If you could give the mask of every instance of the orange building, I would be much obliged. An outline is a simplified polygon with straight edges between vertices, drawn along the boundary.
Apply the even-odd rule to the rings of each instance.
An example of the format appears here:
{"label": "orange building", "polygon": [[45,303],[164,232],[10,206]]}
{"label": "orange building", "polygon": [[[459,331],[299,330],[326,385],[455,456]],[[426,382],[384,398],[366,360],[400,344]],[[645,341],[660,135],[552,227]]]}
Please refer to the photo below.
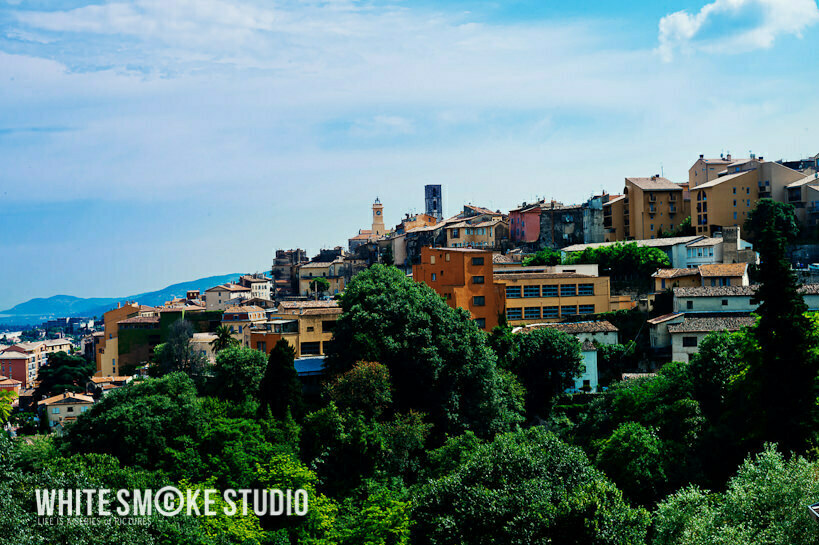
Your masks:
{"label": "orange building", "polygon": [[450,307],[455,308],[460,307],[466,309],[481,329],[489,331],[499,324],[499,316],[503,312],[505,301],[503,286],[495,283],[493,273],[493,251],[462,248],[439,248],[423,247],[421,251],[421,263],[413,266],[413,277],[416,282],[423,282],[443,296]]}

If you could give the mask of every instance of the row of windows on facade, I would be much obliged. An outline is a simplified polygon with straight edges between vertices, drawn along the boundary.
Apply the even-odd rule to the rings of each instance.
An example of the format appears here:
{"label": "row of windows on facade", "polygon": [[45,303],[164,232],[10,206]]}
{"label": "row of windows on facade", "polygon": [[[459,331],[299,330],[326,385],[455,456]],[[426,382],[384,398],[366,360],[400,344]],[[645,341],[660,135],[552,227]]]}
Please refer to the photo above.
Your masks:
{"label": "row of windows on facade", "polygon": [[508,320],[551,318],[556,318],[568,316],[588,314],[595,314],[595,309],[594,305],[569,305],[567,306],[526,307],[522,308],[507,308],[506,315]]}
{"label": "row of windows on facade", "polygon": [[[474,266],[482,266],[485,262],[484,257],[471,257],[471,264]],[[432,255],[430,257],[430,264],[436,264],[436,256]],[[450,262],[450,253],[445,253],[444,257],[446,262]]]}
{"label": "row of windows on facade", "polygon": [[517,298],[559,297],[583,296],[594,296],[594,284],[565,284],[561,285],[552,285],[506,286],[506,296],[508,299]]}
{"label": "row of windows on facade", "polygon": [[686,252],[688,258],[701,257],[714,257],[714,247],[700,247],[698,248],[687,248]]}
{"label": "row of windows on facade", "polygon": [[[485,235],[492,236],[492,228],[464,228],[466,235]],[[460,238],[460,228],[455,228],[451,230],[451,238]]]}
{"label": "row of windows on facade", "polygon": [[[474,284],[484,284],[485,282],[485,277],[483,276],[472,276],[471,279],[471,283]],[[437,274],[432,272],[431,279],[433,282],[437,280]],[[441,275],[443,276],[443,271],[441,271]]]}
{"label": "row of windows on facade", "polygon": [[[53,407],[52,410],[52,414],[60,414],[60,411],[61,412],[59,407]],[[70,406],[66,408],[66,413],[70,413],[74,412],[74,407]],[[80,412],[86,412],[86,410],[90,407],[86,406],[84,406],[80,408]]]}
{"label": "row of windows on facade", "polygon": [[469,247],[473,247],[482,248],[489,247],[492,245],[484,240],[479,242],[459,243],[452,243],[452,247],[456,248]]}

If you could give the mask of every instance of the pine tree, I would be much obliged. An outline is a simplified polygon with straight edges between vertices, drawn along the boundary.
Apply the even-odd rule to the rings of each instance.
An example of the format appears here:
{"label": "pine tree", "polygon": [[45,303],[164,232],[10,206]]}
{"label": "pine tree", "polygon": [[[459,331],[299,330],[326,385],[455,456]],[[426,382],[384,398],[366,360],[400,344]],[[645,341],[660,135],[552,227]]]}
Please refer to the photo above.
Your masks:
{"label": "pine tree", "polygon": [[259,396],[261,403],[260,409],[264,415],[269,409],[271,415],[277,419],[285,418],[289,409],[294,418],[300,418],[303,412],[302,387],[294,365],[295,351],[286,340],[280,339],[270,353],[265,373],[259,388]]}

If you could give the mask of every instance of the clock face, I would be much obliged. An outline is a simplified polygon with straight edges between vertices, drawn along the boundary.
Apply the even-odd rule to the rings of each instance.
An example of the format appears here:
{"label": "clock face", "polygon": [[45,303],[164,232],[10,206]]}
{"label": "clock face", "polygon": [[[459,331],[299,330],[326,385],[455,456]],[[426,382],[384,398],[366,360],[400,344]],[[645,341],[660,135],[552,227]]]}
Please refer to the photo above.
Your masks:
{"label": "clock face", "polygon": [[381,215],[381,211],[379,210],[377,210],[376,213],[376,215]]}

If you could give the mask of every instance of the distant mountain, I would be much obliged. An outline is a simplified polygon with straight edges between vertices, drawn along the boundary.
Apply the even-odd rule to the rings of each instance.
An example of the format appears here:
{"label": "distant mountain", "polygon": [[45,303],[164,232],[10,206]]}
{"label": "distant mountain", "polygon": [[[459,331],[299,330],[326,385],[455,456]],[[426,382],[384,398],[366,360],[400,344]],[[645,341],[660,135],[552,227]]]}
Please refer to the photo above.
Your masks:
{"label": "distant mountain", "polygon": [[17,305],[8,310],[0,311],[0,322],[36,324],[49,318],[70,316],[101,317],[103,313],[115,307],[118,302],[135,301],[141,304],[153,306],[159,305],[175,297],[185,297],[187,290],[198,290],[203,291],[214,286],[225,282],[237,280],[242,273],[232,274],[208,277],[172,285],[156,291],[115,298],[83,298],[66,295],[57,295],[47,298],[36,298]]}

